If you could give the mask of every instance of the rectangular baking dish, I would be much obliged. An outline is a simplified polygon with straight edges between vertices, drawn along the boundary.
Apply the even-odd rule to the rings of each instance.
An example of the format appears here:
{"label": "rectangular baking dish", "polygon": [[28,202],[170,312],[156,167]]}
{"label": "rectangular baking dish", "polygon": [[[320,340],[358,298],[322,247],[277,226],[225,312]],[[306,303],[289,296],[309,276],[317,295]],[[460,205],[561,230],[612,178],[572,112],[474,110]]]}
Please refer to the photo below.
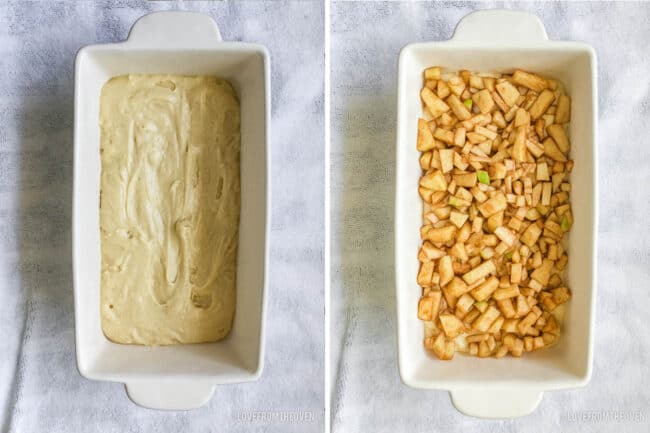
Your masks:
{"label": "rectangular baking dish", "polygon": [[[399,368],[403,382],[411,387],[450,390],[453,405],[465,414],[481,417],[516,417],[531,413],[541,400],[542,391],[581,386],[589,381],[592,363],[594,302],[596,290],[597,179],[597,145],[596,140],[597,100],[596,57],[593,49],[582,43],[548,40],[543,25],[538,18],[525,12],[501,10],[484,10],[469,14],[460,21],[451,40],[443,42],[414,43],[402,49],[399,60],[395,238]],[[572,99],[570,136],[575,167],[571,175],[572,190],[571,201],[575,219],[568,241],[569,260],[567,278],[574,297],[568,304],[561,337],[558,345],[536,352],[527,353],[523,358],[483,359],[458,354],[452,361],[442,362],[423,348],[424,325],[417,317],[417,302],[422,293],[416,282],[418,267],[417,252],[421,242],[419,234],[422,218],[422,204],[417,188],[421,172],[416,144],[417,120],[423,113],[419,96],[424,68],[435,65],[451,70],[467,69],[480,72],[512,72],[515,67],[563,80]]]}
{"label": "rectangular baking dish", "polygon": [[[264,325],[270,198],[268,141],[270,112],[270,69],[268,52],[263,46],[237,42],[222,42],[216,23],[207,15],[185,12],[158,12],[143,17],[135,23],[126,42],[83,47],[77,55],[75,69],[74,181],[73,206],[73,252],[77,364],[81,374],[88,379],[124,382],[130,399],[143,406],[164,409],[187,409],[197,407],[208,401],[216,384],[256,380],[262,372],[264,355]],[[99,200],[101,163],[99,149],[99,100],[102,86],[111,77],[130,73],[209,74],[228,79],[233,85],[240,99],[241,115],[241,208],[238,255],[236,313],[231,333],[225,340],[215,343],[153,347],[115,344],[103,335],[100,322],[100,264]]]}

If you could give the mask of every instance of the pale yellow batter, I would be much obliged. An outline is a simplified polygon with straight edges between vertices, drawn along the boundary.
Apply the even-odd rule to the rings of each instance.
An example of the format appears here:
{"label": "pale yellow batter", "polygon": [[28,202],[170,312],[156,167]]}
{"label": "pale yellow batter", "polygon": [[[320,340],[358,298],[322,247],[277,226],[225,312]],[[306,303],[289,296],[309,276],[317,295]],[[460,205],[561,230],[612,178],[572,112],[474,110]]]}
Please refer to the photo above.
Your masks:
{"label": "pale yellow batter", "polygon": [[236,93],[227,81],[208,76],[130,75],[113,78],[103,86],[100,103],[101,151],[101,182],[100,215],[102,270],[101,277],[101,312],[103,332],[111,341],[130,344],[159,345],[218,341],[229,333],[235,310],[236,259],[240,202],[239,156],[240,146],[240,109]]}

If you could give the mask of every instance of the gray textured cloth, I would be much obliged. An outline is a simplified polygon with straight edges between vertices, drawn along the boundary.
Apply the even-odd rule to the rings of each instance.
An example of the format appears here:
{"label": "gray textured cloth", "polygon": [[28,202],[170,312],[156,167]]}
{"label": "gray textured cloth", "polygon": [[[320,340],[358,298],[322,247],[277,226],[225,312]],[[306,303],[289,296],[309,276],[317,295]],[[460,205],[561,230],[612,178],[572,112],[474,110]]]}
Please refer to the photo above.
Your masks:
{"label": "gray textured cloth", "polygon": [[[3,1],[0,7],[0,215],[0,416],[2,431],[21,432],[115,432],[238,431],[319,432],[323,430],[323,348],[324,334],[323,229],[324,123],[323,119],[324,39],[322,3],[305,1],[188,2],[114,1]],[[73,86],[73,64],[76,51],[83,45],[123,40],[134,21],[148,11],[176,8],[201,11],[215,17],[224,39],[263,43],[270,49],[272,68],[272,167],[273,197],[265,369],[258,383],[218,386],[208,406],[191,412],[162,412],[143,409],[128,401],[123,385],[85,380],[77,372],[75,357],[71,250]]]}
{"label": "gray textured cloth", "polygon": [[[332,284],[331,288],[332,346],[332,423],[334,432],[450,432],[473,431],[540,432],[558,431],[569,432],[649,432],[650,378],[647,374],[650,348],[646,334],[650,298],[647,291],[650,278],[650,232],[647,225],[650,202],[648,192],[650,149],[647,128],[650,111],[649,48],[650,36],[650,3],[520,3],[482,2],[477,4],[414,2],[386,3],[334,2],[332,7],[332,174]],[[511,421],[485,421],[463,416],[453,408],[447,392],[415,390],[403,385],[398,375],[393,262],[393,225],[397,59],[400,48],[410,42],[449,39],[458,20],[472,10],[497,6],[525,9],[537,14],[543,20],[550,38],[585,41],[596,48],[599,62],[600,162],[599,288],[596,313],[594,370],[590,384],[585,388],[545,393],[538,410],[529,417]],[[605,420],[594,411],[622,411],[633,420]],[[575,415],[595,418],[575,420]]]}

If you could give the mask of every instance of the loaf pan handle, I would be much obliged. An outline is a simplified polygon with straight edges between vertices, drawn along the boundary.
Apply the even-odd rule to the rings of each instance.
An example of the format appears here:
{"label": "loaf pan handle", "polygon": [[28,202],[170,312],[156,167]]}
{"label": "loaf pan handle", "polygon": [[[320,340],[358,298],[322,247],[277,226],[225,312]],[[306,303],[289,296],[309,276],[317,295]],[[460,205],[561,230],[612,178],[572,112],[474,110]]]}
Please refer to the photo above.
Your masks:
{"label": "loaf pan handle", "polygon": [[132,27],[126,44],[134,48],[169,49],[198,49],[213,48],[219,44],[222,40],[220,32],[216,23],[211,17],[204,14],[184,11],[163,11],[148,14],[137,20]]}
{"label": "loaf pan handle", "polygon": [[462,18],[455,29],[452,41],[470,43],[474,45],[489,45],[500,44],[512,46],[528,43],[541,42],[548,40],[544,25],[537,16],[521,11],[497,9],[482,10],[471,13]]}
{"label": "loaf pan handle", "polygon": [[539,404],[542,398],[543,392],[537,389],[523,388],[497,388],[493,387],[477,388],[468,387],[450,391],[452,402],[459,411],[466,415],[482,418],[508,418],[521,417],[529,414],[533,412]]}
{"label": "loaf pan handle", "polygon": [[126,390],[129,397],[132,401],[140,406],[152,409],[165,410],[187,410],[199,408],[207,403],[210,399],[214,391],[214,385],[200,381],[134,381],[126,384]]}

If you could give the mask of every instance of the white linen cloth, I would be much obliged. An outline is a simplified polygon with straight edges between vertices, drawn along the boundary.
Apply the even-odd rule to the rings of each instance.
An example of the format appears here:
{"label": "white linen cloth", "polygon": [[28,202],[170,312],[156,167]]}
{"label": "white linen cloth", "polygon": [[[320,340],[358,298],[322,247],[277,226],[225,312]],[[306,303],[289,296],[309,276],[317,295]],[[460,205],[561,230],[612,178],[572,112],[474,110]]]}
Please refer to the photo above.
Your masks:
{"label": "white linen cloth", "polygon": [[[331,76],[332,90],[332,186],[331,199],[332,263],[331,306],[332,424],[334,433],[379,432],[574,432],[650,432],[650,377],[647,373],[650,360],[650,346],[647,334],[650,303],[650,233],[648,229],[650,165],[650,142],[647,125],[650,114],[650,3],[460,2],[332,2]],[[596,47],[599,67],[599,185],[600,189],[599,264],[593,377],[587,388],[545,393],[537,411],[524,419],[487,421],[464,416],[454,409],[447,392],[416,390],[405,386],[399,378],[397,360],[393,227],[397,66],[399,50],[410,42],[450,39],[457,21],[472,10],[498,7],[524,9],[540,16],[551,39],[582,40]],[[625,411],[625,419],[603,418],[602,411]]]}
{"label": "white linen cloth", "polygon": [[[222,432],[322,432],[324,424],[324,321],[323,192],[324,126],[323,113],[324,50],[323,5],[320,1],[98,1],[3,1],[0,9],[0,420],[3,432],[177,432],[181,431]],[[148,12],[165,9],[180,9],[204,12],[215,18],[224,39],[261,43],[268,47],[271,57],[272,87],[271,159],[272,163],[272,207],[265,367],[261,380],[249,384],[217,386],[209,405],[190,412],[161,412],[141,408],[129,401],[122,384],[88,381],[78,374],[75,357],[71,248],[73,69],[75,53],[84,45],[124,40],[136,19]]]}

